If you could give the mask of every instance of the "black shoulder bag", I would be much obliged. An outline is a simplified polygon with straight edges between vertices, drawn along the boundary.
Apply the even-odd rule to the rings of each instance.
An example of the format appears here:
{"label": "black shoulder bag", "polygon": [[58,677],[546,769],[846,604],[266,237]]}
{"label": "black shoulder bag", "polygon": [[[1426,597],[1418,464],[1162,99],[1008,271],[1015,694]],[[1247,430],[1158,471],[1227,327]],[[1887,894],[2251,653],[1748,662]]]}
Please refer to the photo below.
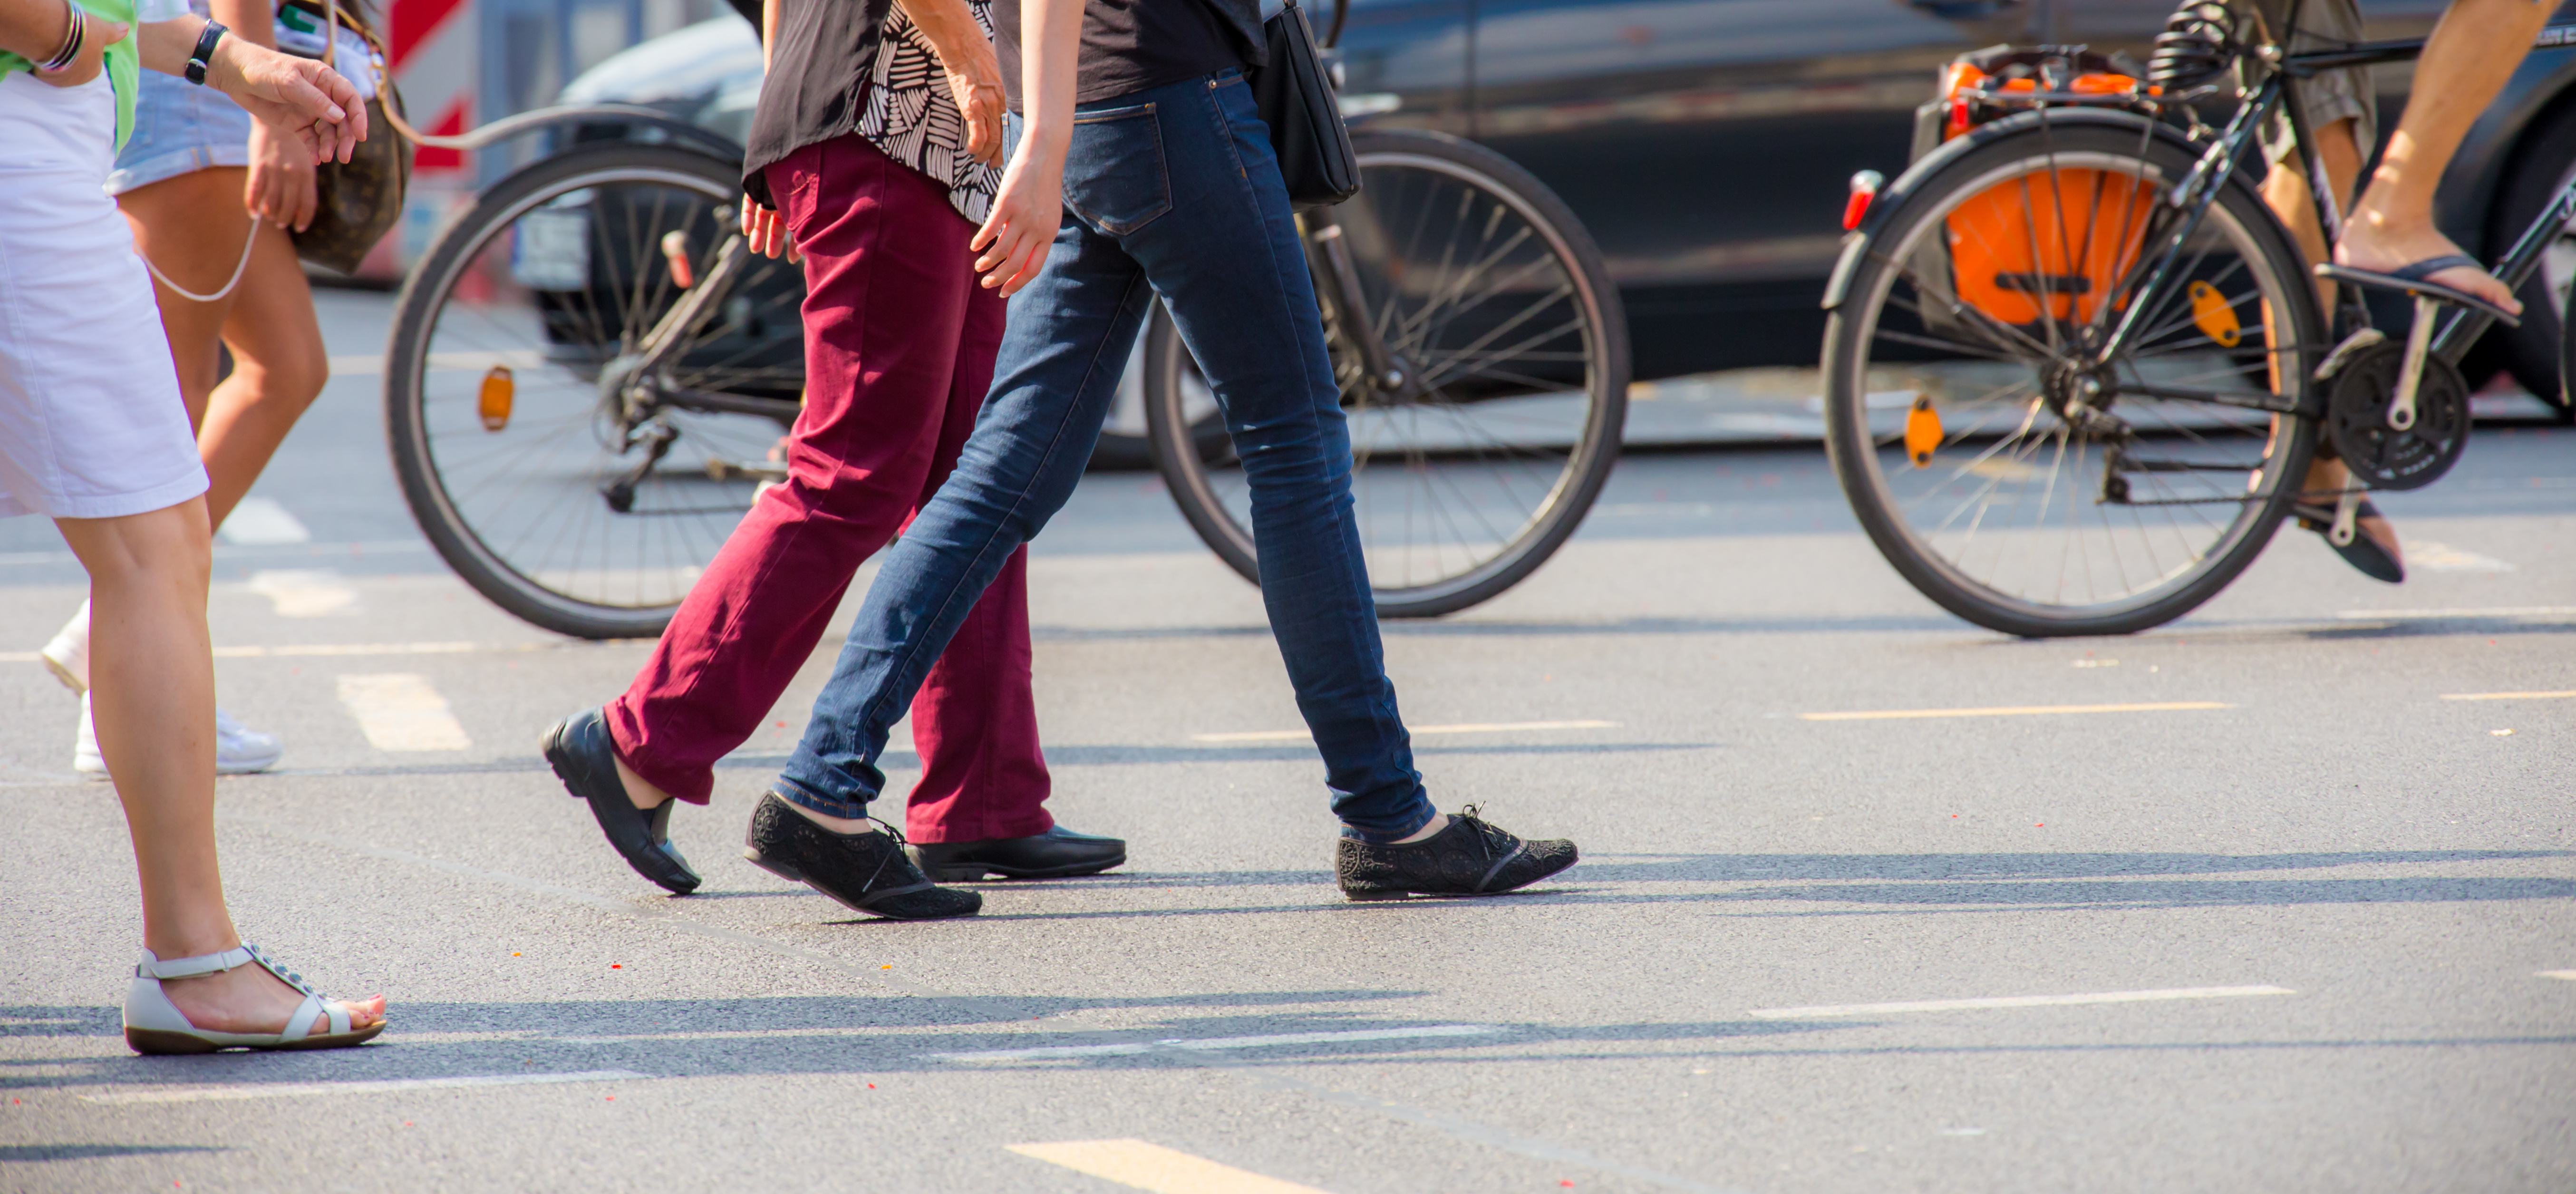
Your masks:
{"label": "black shoulder bag", "polygon": [[1267,126],[1292,205],[1300,207],[1330,206],[1346,201],[1360,190],[1360,177],[1346,124],[1340,112],[1335,86],[1322,63],[1306,13],[1295,0],[1289,0],[1283,10],[1264,23],[1268,62],[1248,76],[1261,117]]}

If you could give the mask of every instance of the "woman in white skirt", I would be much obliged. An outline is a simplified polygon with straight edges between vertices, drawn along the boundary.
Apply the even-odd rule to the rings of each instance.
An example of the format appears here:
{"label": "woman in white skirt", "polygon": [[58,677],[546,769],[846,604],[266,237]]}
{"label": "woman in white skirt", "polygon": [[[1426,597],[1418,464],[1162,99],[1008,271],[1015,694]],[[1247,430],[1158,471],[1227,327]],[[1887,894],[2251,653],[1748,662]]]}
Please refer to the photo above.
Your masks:
{"label": "woman in white skirt", "polygon": [[213,830],[213,679],[205,610],[211,556],[206,484],[142,262],[135,256],[132,234],[101,187],[131,116],[138,65],[219,88],[316,156],[343,159],[367,130],[354,87],[324,67],[224,36],[221,27],[186,14],[134,13],[128,0],[0,0],[0,515],[50,515],[91,576],[95,629],[91,662],[97,732],[129,822],[142,891],[144,950],[126,997],[125,1030],[138,1052],[205,1052],[228,1047],[307,1048],[357,1044],[383,1030],[383,1000],[331,1001],[237,935],[224,902]]}
{"label": "woman in white skirt", "polygon": [[[155,295],[207,473],[209,517],[219,530],[328,379],[327,357],[309,288],[289,232],[310,225],[317,205],[315,165],[292,135],[253,121],[243,108],[213,89],[146,71],[139,80],[134,120],[105,187],[133,227],[138,250],[157,273]],[[219,706],[216,713],[217,774],[255,773],[275,765],[283,753],[277,737],[244,727]],[[273,0],[189,0],[188,12],[226,24],[229,37],[277,49]],[[40,652],[44,666],[73,691],[86,693],[90,607],[85,604]],[[74,742],[73,768],[100,779],[108,774],[86,708]],[[230,347],[235,369],[219,382],[220,351]]]}

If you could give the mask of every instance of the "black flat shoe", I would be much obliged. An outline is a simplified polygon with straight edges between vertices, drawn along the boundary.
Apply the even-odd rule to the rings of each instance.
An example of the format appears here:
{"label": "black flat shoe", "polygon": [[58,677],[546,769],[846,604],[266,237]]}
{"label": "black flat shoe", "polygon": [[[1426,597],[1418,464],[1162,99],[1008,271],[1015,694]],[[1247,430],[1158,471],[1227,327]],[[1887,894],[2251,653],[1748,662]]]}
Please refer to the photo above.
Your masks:
{"label": "black flat shoe", "polygon": [[648,812],[635,808],[617,773],[613,746],[601,709],[592,709],[570,716],[549,730],[541,741],[544,757],[572,795],[587,802],[604,835],[636,872],[675,894],[687,895],[702,883],[667,833],[675,798]]}
{"label": "black flat shoe", "polygon": [[2402,561],[2393,556],[2360,526],[2361,521],[2383,517],[2366,497],[2356,505],[2353,541],[2347,545],[2334,544],[2330,535],[2335,512],[2332,508],[2298,504],[2292,507],[2302,528],[2318,533],[2337,554],[2358,571],[2374,579],[2393,584],[2402,583],[2405,577]]}
{"label": "black flat shoe", "polygon": [[1345,837],[1337,843],[1336,870],[1341,892],[1352,901],[1398,900],[1413,895],[1444,896],[1487,896],[1514,890],[1568,869],[1579,859],[1574,843],[1563,840],[1525,841],[1482,820],[1473,804],[1452,816],[1449,825],[1429,838],[1405,845],[1376,845]]}
{"label": "black flat shoe", "polygon": [[1047,879],[1096,874],[1126,862],[1126,844],[1122,839],[1077,833],[1058,825],[1040,835],[1003,839],[909,845],[911,856],[933,881],[945,882],[974,882],[990,873],[1013,879]]}
{"label": "black flat shoe", "polygon": [[782,878],[800,882],[858,912],[899,920],[926,920],[972,915],[980,909],[982,899],[978,893],[937,887],[907,856],[902,838],[889,830],[847,834],[834,833],[799,813],[775,793],[766,793],[754,811],[746,837],[745,859]]}

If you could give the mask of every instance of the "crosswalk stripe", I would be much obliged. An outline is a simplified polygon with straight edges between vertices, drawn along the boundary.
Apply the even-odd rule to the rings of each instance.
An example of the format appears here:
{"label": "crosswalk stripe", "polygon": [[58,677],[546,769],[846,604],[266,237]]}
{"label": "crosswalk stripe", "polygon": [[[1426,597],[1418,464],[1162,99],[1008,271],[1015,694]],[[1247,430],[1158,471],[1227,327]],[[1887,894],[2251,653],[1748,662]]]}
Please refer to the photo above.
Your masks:
{"label": "crosswalk stripe", "polygon": [[2441,699],[2448,701],[2464,701],[2565,699],[2576,698],[2576,690],[2558,691],[2534,691],[2446,694],[2441,694]]}
{"label": "crosswalk stripe", "polygon": [[358,613],[358,594],[338,573],[327,570],[264,570],[252,574],[245,586],[249,591],[269,597],[278,616],[293,618],[341,616]]}
{"label": "crosswalk stripe", "polygon": [[1122,1185],[1161,1194],[1326,1194],[1316,1188],[1261,1175],[1133,1138],[1008,1145],[1010,1151]]}
{"label": "crosswalk stripe", "polygon": [[246,496],[237,503],[217,532],[218,539],[236,545],[279,545],[309,543],[312,538],[310,530],[278,501],[263,496]]}
{"label": "crosswalk stripe", "polygon": [[2231,704],[2207,701],[2149,703],[1933,709],[1799,713],[1801,720],[1828,721],[1953,718],[2212,710],[2234,708]]}
{"label": "crosswalk stripe", "polygon": [[[1523,731],[1615,728],[1618,723],[1604,720],[1563,720],[1508,723],[1468,723],[1449,725],[1409,726],[1407,730],[1410,735],[1462,734]],[[1193,742],[1214,743],[1273,741],[1306,741],[1312,736],[1308,729],[1234,732],[1190,735]]]}
{"label": "crosswalk stripe", "polygon": [[373,1094],[442,1089],[498,1086],[640,1080],[655,1076],[621,1069],[550,1074],[524,1074],[339,1082],[289,1083],[262,1085],[215,1086],[114,1093],[82,1096],[86,1102],[105,1104],[147,1104]]}
{"label": "crosswalk stripe", "polygon": [[442,696],[419,674],[397,673],[360,675],[346,674],[337,677],[338,698],[353,713],[370,744],[380,751],[395,752],[467,750],[472,742]]}
{"label": "crosswalk stripe", "polygon": [[1996,997],[1759,1009],[1750,1010],[1747,1014],[1760,1019],[1799,1019],[1910,1012],[2037,1007],[2296,994],[2294,990],[2273,986],[2233,986],[2054,995]]}

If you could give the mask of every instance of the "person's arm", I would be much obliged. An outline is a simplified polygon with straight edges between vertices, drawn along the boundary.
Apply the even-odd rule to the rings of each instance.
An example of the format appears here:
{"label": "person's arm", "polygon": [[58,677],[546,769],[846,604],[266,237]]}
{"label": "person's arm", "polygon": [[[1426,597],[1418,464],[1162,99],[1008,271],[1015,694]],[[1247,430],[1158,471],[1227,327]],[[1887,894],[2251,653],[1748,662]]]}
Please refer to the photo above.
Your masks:
{"label": "person's arm", "polygon": [[[367,136],[366,113],[353,84],[320,62],[291,57],[226,34],[218,40],[206,73],[206,84],[228,95],[258,119],[296,137],[318,160],[348,161],[358,143]],[[206,21],[190,16],[140,25],[135,32],[141,63],[146,69],[182,76]]]}
{"label": "person's arm", "polygon": [[1023,0],[1022,94],[1027,121],[990,215],[969,246],[982,254],[974,264],[985,288],[998,288],[1006,298],[1034,280],[1063,221],[1062,172],[1071,129],[1084,0]]}
{"label": "person's arm", "polygon": [[[254,121],[249,143],[249,166],[244,205],[254,214],[274,223],[300,231],[309,226],[317,205],[314,163],[292,135]],[[269,0],[209,0],[213,18],[229,27],[228,35],[265,48],[275,49],[274,14]]]}
{"label": "person's arm", "polygon": [[964,0],[895,0],[929,43],[940,62],[953,99],[966,122],[969,154],[987,165],[1001,165],[1003,136],[1002,121],[1007,105],[996,56],[989,39]]}
{"label": "person's arm", "polygon": [[[741,232],[751,251],[773,259],[783,256],[792,263],[801,261],[801,257],[778,212],[746,195],[741,206]],[[777,39],[780,5],[779,0],[768,0],[763,6],[761,35],[764,76],[768,75]]]}
{"label": "person's arm", "polygon": [[[72,11],[60,0],[0,0],[0,48],[38,64],[48,61],[62,48],[70,33]],[[125,37],[127,26],[81,13],[85,23],[83,44],[76,58],[59,72],[35,72],[37,78],[52,85],[67,87],[86,83],[100,72],[105,47]]]}

